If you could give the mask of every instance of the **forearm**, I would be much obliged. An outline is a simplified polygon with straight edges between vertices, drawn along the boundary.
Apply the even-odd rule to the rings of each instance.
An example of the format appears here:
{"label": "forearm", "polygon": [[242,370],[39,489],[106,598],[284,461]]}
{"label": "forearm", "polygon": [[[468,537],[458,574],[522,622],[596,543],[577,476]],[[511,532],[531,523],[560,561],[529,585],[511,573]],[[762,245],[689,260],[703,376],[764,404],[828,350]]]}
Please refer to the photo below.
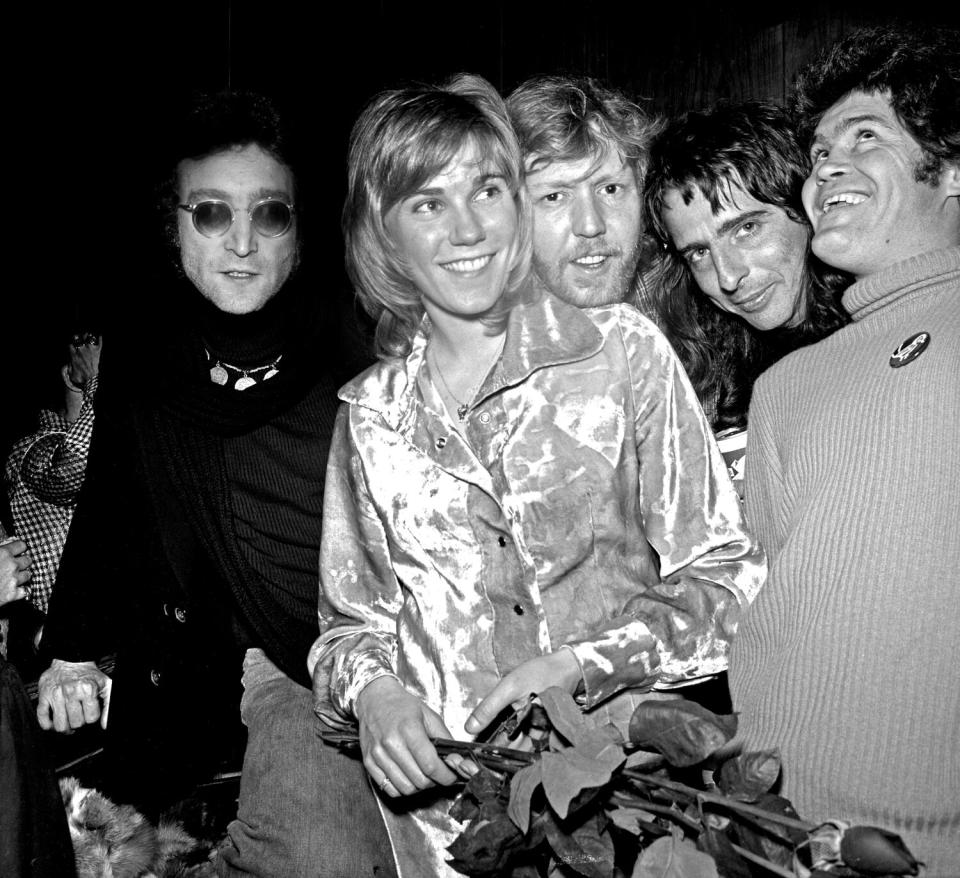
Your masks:
{"label": "forearm", "polygon": [[640,473],[638,496],[644,533],[659,562],[659,581],[641,586],[623,608],[623,619],[616,620],[593,642],[577,649],[588,691],[597,691],[599,700],[625,687],[665,687],[725,670],[731,640],[743,609],[754,599],[766,576],[764,552],[746,527],[740,502],[731,484],[712,433],[687,378],[670,347],[661,343],[651,365],[644,369],[634,355],[630,361],[637,379],[635,437]]}
{"label": "forearm", "polygon": [[318,639],[311,652],[311,659],[315,712],[330,727],[340,729],[353,727],[356,723],[356,705],[361,692],[375,679],[386,676],[396,677],[388,647],[382,638],[369,633],[339,634],[334,630]]}
{"label": "forearm", "polygon": [[726,578],[709,564],[695,565],[666,581],[647,589],[628,603],[623,614],[587,638],[568,643],[580,663],[584,686],[583,703],[588,709],[625,689],[667,688],[701,677],[718,673],[726,669],[731,639],[735,633],[742,609],[748,602],[743,591],[735,582],[752,578],[758,573],[758,560],[751,555],[732,565],[743,568],[730,584],[720,584],[715,580]]}
{"label": "forearm", "polygon": [[320,633],[308,655],[308,670],[312,677],[316,714],[335,729],[355,724],[356,698],[364,687],[379,676],[395,676],[396,616],[401,604],[400,588],[392,567],[386,534],[367,489],[365,475],[350,430],[349,407],[340,406],[327,466],[320,562],[321,575],[318,602],[318,625]]}
{"label": "forearm", "polygon": [[25,453],[19,467],[19,476],[25,487],[42,501],[63,506],[74,504],[83,482],[95,417],[92,392],[85,395],[85,402],[76,421],[68,425],[62,422],[56,427],[51,427],[47,435],[38,435]]}

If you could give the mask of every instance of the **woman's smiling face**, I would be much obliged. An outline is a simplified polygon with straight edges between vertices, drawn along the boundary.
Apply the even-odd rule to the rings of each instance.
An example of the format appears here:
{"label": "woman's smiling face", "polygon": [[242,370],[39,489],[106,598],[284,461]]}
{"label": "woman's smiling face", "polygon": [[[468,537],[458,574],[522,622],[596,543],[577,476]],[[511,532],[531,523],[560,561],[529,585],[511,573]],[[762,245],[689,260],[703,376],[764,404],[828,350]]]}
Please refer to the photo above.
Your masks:
{"label": "woman's smiling face", "polygon": [[518,252],[519,212],[506,180],[498,171],[488,167],[476,142],[469,138],[446,167],[417,191],[402,199],[388,210],[384,218],[384,226],[403,264],[403,270],[420,292],[424,308],[433,319],[443,313],[464,317],[483,317],[496,306],[505,289]]}

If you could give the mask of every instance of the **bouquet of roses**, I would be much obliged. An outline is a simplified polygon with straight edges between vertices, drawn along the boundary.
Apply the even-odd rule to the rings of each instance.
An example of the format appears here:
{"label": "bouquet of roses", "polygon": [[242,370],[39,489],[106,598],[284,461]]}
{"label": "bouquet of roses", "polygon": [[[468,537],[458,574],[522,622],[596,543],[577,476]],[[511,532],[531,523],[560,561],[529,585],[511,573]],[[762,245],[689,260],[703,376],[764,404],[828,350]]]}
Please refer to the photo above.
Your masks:
{"label": "bouquet of roses", "polygon": [[[916,875],[920,866],[896,835],[874,827],[852,827],[839,820],[816,826],[801,819],[788,800],[771,792],[781,768],[776,750],[740,753],[721,760],[714,756],[734,737],[737,717],[717,715],[695,703],[683,700],[642,702],[633,713],[626,742],[613,725],[597,726],[584,716],[569,693],[552,687],[532,699],[504,725],[508,737],[526,730],[536,742],[533,752],[478,742],[434,740],[440,755],[455,753],[474,761],[478,769],[456,798],[449,813],[465,826],[449,849],[453,869],[473,878],[565,876],[592,878],[749,878],[769,875],[790,878],[850,878],[857,876]],[[356,745],[356,736],[324,735],[331,743]]]}

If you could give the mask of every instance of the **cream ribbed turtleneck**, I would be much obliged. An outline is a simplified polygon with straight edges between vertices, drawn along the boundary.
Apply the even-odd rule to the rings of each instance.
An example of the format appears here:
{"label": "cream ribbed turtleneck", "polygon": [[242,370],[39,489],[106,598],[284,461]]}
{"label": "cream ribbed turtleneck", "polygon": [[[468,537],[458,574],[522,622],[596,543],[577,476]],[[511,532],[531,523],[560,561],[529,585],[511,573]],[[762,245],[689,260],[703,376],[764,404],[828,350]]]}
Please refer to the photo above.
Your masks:
{"label": "cream ribbed turtleneck", "polygon": [[[731,654],[730,682],[743,740],[750,749],[779,746],[783,760],[784,793],[807,819],[840,818],[883,826],[901,834],[932,877],[960,874],[960,299],[960,246],[913,258],[852,285],[843,297],[854,322],[816,345],[799,350],[777,364],[758,380],[749,415],[751,434],[746,463],[747,518],[769,554],[770,572],[767,584],[745,616]],[[891,355],[917,333],[930,333],[929,344],[899,369],[891,366]]]}

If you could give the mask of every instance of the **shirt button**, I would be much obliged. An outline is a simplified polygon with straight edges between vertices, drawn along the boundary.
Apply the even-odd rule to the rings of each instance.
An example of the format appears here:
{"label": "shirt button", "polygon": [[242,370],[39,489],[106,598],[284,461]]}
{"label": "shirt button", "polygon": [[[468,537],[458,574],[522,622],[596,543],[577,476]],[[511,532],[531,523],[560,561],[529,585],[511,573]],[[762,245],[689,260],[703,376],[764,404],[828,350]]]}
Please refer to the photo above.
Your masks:
{"label": "shirt button", "polygon": [[151,682],[155,687],[159,687],[161,682],[161,676],[160,672],[154,669],[150,671],[150,678]]}
{"label": "shirt button", "polygon": [[523,607],[519,604],[515,604],[513,608],[515,613],[518,615],[523,615],[524,611]]}
{"label": "shirt button", "polygon": [[442,449],[446,446],[447,441],[446,437],[441,437],[437,438],[435,445],[437,449]]}
{"label": "shirt button", "polygon": [[186,610],[177,606],[174,610],[174,614],[176,619],[179,623],[185,623],[187,616]]}
{"label": "shirt button", "polygon": [[491,420],[491,416],[489,412],[484,411],[480,413],[479,417],[479,421],[483,424],[489,424]]}
{"label": "shirt button", "polygon": [[506,539],[502,536],[498,536],[497,541],[499,546],[501,547],[505,547],[507,543]]}

